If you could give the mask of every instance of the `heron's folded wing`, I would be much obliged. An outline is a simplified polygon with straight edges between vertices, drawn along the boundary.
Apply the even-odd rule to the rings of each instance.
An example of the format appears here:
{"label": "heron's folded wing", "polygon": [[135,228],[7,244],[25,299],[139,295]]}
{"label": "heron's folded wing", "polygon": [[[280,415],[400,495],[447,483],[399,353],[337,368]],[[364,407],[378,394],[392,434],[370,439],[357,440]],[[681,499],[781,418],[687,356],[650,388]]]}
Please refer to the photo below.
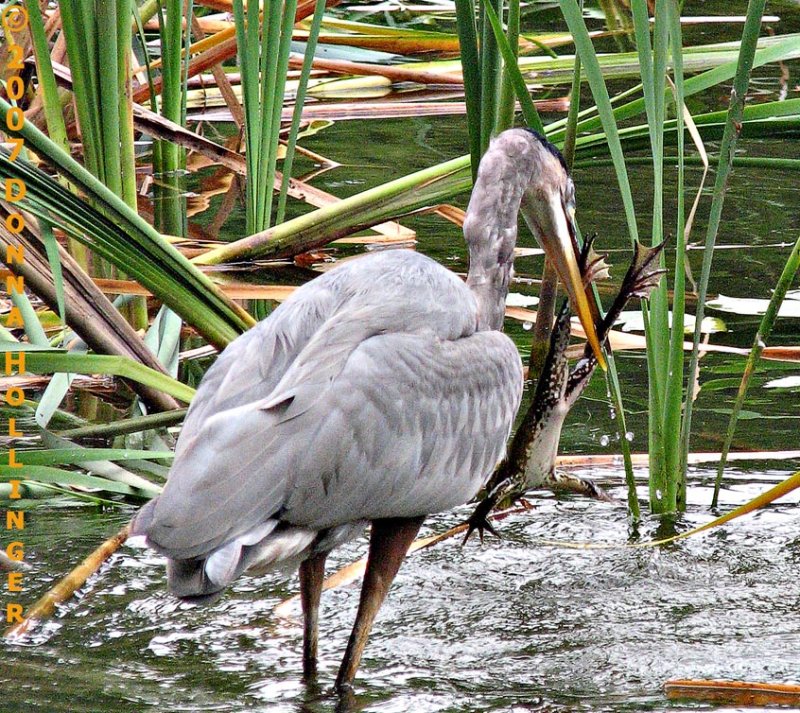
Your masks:
{"label": "heron's folded wing", "polygon": [[[368,255],[342,265],[301,287],[271,315],[229,345],[204,377],[184,423],[184,433],[196,433],[209,415],[257,401],[270,395],[300,354],[315,364],[320,349],[347,353],[361,337],[379,333],[415,331],[419,328],[433,330],[444,338],[456,338],[474,331],[477,318],[475,301],[471,293],[455,275],[428,258],[409,250],[396,250]],[[178,446],[179,453],[185,444],[185,436]],[[308,350],[314,340],[318,348]]]}
{"label": "heron's folded wing", "polygon": [[267,320],[261,322],[235,340],[222,352],[203,378],[184,423],[184,431],[188,433],[197,432],[202,424],[210,415],[260,400],[268,396],[294,360],[336,308],[340,299],[326,281],[318,280],[305,285],[302,293],[280,305]]}
{"label": "heron's folded wing", "polygon": [[151,542],[174,559],[201,556],[271,517],[316,530],[359,519],[412,516],[444,509],[466,501],[480,486],[501,456],[520,399],[522,381],[520,360],[512,341],[497,332],[480,333],[453,341],[441,340],[434,334],[369,334],[369,321],[358,320],[362,334],[332,325],[327,339],[312,340],[268,398],[211,415],[175,461],[167,486],[153,507],[147,533]]}
{"label": "heron's folded wing", "polygon": [[301,470],[305,477],[296,479],[284,505],[283,519],[317,529],[353,520],[369,520],[394,517],[413,517],[443,510],[462,504],[474,495],[502,458],[522,393],[522,367],[514,342],[499,332],[479,332],[467,337],[450,341],[423,334],[389,334],[372,337],[355,350],[329,390],[297,420],[313,423],[313,453],[319,455],[319,468],[310,459]]}

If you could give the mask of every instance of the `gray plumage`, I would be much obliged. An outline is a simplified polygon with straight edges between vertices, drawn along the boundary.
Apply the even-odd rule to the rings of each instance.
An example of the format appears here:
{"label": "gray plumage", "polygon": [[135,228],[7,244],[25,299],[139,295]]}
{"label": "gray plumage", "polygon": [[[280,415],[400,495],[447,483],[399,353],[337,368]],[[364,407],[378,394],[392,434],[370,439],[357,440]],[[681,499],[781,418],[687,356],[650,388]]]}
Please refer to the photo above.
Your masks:
{"label": "gray plumage", "polygon": [[[181,597],[218,592],[246,567],[297,557],[311,547],[319,532],[340,540],[328,530],[353,523],[391,517],[413,517],[451,508],[472,498],[501,458],[521,394],[521,363],[514,344],[498,331],[477,332],[478,308],[472,293],[455,275],[431,260],[412,251],[398,250],[368,256],[334,269],[295,292],[274,314],[228,347],[207,374],[188,413],[165,492],[138,516],[136,529],[146,531],[150,545],[181,564],[170,563],[170,586]],[[197,570],[210,560],[214,568],[197,581]]]}
{"label": "gray plumage", "polygon": [[467,284],[435,261],[409,250],[384,251],[347,262],[300,288],[268,318],[229,345],[203,379],[184,424],[165,492],[142,509],[133,526],[133,534],[146,534],[149,544],[169,558],[169,585],[177,596],[195,600],[212,599],[245,570],[261,571],[277,565],[290,568],[357,535],[367,522],[389,518],[415,518],[463,504],[478,492],[502,457],[522,393],[522,367],[516,347],[501,331],[521,204],[539,239],[556,229],[562,242],[569,241],[565,211],[573,199],[571,181],[553,148],[532,132],[511,129],[494,140],[482,162],[463,228],[471,256]]}

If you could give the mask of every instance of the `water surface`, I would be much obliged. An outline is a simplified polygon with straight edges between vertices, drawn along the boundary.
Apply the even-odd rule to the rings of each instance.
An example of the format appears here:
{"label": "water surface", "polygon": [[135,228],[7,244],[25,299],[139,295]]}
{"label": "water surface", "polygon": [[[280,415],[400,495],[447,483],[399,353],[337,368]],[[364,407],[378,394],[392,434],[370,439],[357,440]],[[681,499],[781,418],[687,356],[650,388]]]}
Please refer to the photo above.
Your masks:
{"label": "water surface", "polygon": [[[463,547],[455,539],[412,555],[405,563],[376,624],[358,677],[357,708],[370,711],[473,711],[496,710],[599,711],[681,710],[683,705],[667,703],[660,689],[670,677],[797,681],[800,675],[795,643],[800,635],[800,601],[796,573],[800,558],[799,498],[791,496],[765,510],[702,536],[661,548],[576,550],[540,544],[540,539],[624,545],[630,527],[623,504],[557,499],[543,492],[534,494],[535,510],[502,521],[503,540],[474,541]],[[298,587],[274,575],[241,578],[221,602],[205,610],[177,603],[165,592],[163,560],[147,551],[124,547],[83,590],[25,646],[6,646],[1,676],[4,711],[41,710],[285,711],[334,710],[331,688],[357,606],[358,584],[325,593],[322,601],[320,688],[309,690],[300,682],[302,632],[300,618],[276,619],[271,610]],[[24,541],[37,571],[26,579],[27,591],[40,591],[81,557],[91,543],[116,530],[130,513],[96,515],[44,507],[32,510]],[[722,497],[724,509],[743,502],[786,474],[779,470],[736,474]],[[689,512],[676,524],[679,530],[708,521],[709,471],[693,470]],[[365,539],[333,553],[331,564],[343,564],[364,553]],[[459,521],[467,509],[432,517],[428,527],[438,532]],[[624,499],[617,472],[595,473],[616,496]],[[646,519],[638,530],[641,541],[660,536],[658,521]]]}

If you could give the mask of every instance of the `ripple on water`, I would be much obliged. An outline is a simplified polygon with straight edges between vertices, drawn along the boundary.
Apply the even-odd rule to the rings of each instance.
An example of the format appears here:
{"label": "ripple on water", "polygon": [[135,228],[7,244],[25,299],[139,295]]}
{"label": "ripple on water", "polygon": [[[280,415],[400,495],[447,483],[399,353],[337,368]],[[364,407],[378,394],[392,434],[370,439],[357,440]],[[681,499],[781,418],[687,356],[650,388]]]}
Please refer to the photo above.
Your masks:
{"label": "ripple on water", "polygon": [[[710,533],[656,549],[569,549],[541,544],[542,539],[622,543],[630,527],[623,505],[577,500],[561,501],[542,493],[532,511],[508,517],[499,524],[504,537],[462,547],[456,539],[416,554],[405,563],[374,630],[359,677],[357,703],[365,711],[482,711],[486,710],[611,711],[661,710],[668,706],[661,693],[664,680],[683,677],[795,681],[800,679],[800,664],[792,654],[800,637],[800,600],[796,574],[800,551],[800,522],[794,497]],[[63,612],[24,646],[6,646],[2,673],[5,706],[25,702],[29,710],[60,710],[91,698],[92,710],[269,711],[332,710],[329,692],[357,607],[357,584],[326,593],[322,599],[321,690],[307,690],[300,681],[302,628],[299,618],[276,618],[273,607],[296,590],[296,583],[272,575],[242,579],[220,603],[205,609],[179,603],[165,593],[163,560],[146,550],[124,548]],[[30,589],[47,586],[66,565],[74,564],[103,533],[75,538],[82,514],[39,510],[29,530],[37,571],[28,579]],[[724,494],[725,509],[745,501],[786,474],[738,474]],[[680,532],[709,520],[707,508],[695,506],[673,526]],[[339,566],[363,554],[363,539],[334,554],[332,560]],[[640,542],[662,533],[661,522],[647,517],[639,527]],[[438,531],[452,525],[468,510],[433,517],[429,525]],[[709,489],[699,484],[692,489],[691,502],[706,503]],[[711,473],[698,469],[694,482],[707,483]],[[104,523],[111,533],[119,522]]]}

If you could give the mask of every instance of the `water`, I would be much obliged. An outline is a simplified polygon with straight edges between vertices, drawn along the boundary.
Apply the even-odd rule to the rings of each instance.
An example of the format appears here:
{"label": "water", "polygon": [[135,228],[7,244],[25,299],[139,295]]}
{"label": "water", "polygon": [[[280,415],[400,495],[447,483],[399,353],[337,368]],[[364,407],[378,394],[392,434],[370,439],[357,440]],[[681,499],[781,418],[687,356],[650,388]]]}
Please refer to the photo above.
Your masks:
{"label": "water", "polygon": [[[708,521],[713,470],[697,468],[690,473],[689,511],[671,523],[649,518],[632,534],[625,507],[621,473],[616,470],[578,472],[602,482],[619,502],[559,500],[547,492],[533,493],[534,511],[506,518],[500,525],[503,537],[462,547],[454,540],[415,554],[404,564],[374,629],[358,678],[354,708],[366,711],[621,711],[709,709],[709,705],[667,702],[662,683],[676,677],[799,682],[800,594],[796,585],[800,557],[800,519],[796,495],[704,535],[657,549],[617,548],[580,550],[541,545],[540,540],[623,544],[654,539]],[[165,591],[163,560],[148,551],[125,547],[25,645],[3,644],[0,684],[1,711],[327,711],[336,708],[330,691],[357,607],[357,584],[324,594],[321,613],[320,687],[308,690],[300,681],[302,629],[299,618],[276,619],[272,608],[297,591],[297,579],[242,578],[223,600],[209,609],[191,609],[172,600]],[[718,251],[710,290],[738,297],[766,297],[797,234],[800,190],[792,172],[737,169],[726,205],[720,244],[745,247]],[[319,186],[342,196],[464,152],[462,119],[425,119],[371,123],[342,122],[309,139],[307,147],[345,163],[317,180]],[[33,565],[20,600],[29,603],[129,519],[133,510],[105,512],[50,502],[31,504],[24,536],[27,558]],[[763,450],[797,447],[797,387],[765,390],[768,381],[798,375],[798,366],[765,362],[755,378],[734,448]],[[626,262],[627,236],[611,168],[592,166],[575,171],[581,228],[597,231],[619,274]],[[703,360],[702,391],[696,406],[694,450],[719,450],[743,360],[711,353]],[[564,427],[563,452],[617,452],[619,427],[611,417],[602,380],[596,378]],[[723,511],[740,504],[792,473],[798,462],[745,463],[732,470],[720,504]],[[647,437],[644,356],[632,353],[619,358],[633,448],[642,452]],[[420,231],[420,249],[459,271],[467,267],[460,231],[429,215],[402,221]],[[749,347],[759,318],[721,314],[731,332],[713,337],[716,342]],[[536,293],[527,281],[541,272],[541,257],[518,261],[519,291]],[[797,319],[779,320],[771,344],[800,343]],[[782,90],[775,67],[756,71],[758,89],[774,96]],[[344,565],[364,553],[364,538],[332,554],[330,567]],[[426,527],[439,532],[461,520],[467,508],[431,517]],[[786,155],[786,141],[748,142],[751,154]],[[522,323],[508,323],[509,331],[524,350],[530,338]],[[650,185],[647,167],[632,169],[631,185]],[[708,203],[698,214],[693,240],[703,239]],[[647,215],[649,196],[636,194],[640,215]],[[686,183],[695,191],[700,172],[689,170]],[[701,251],[689,253],[695,274],[699,274]],[[796,11],[780,6],[789,23],[797,24]],[[795,86],[799,63],[789,64]]]}
{"label": "water", "polygon": [[[623,544],[629,528],[618,472],[595,473],[621,502],[558,501],[548,493],[536,493],[534,511],[506,518],[500,525],[504,540],[474,541],[462,548],[456,539],[412,555],[404,564],[374,629],[358,679],[356,703],[364,711],[636,711],[686,707],[667,703],[660,689],[667,679],[684,677],[791,681],[800,679],[800,665],[793,653],[800,630],[800,594],[795,583],[800,554],[799,498],[791,496],[761,512],[706,534],[659,549],[576,550],[536,544],[540,539]],[[357,584],[322,595],[320,690],[307,690],[300,681],[302,633],[300,619],[276,620],[271,609],[298,588],[274,575],[241,579],[222,601],[206,610],[177,603],[165,592],[163,562],[148,551],[124,547],[27,646],[6,646],[1,674],[3,711],[60,710],[267,711],[333,710],[336,701],[329,691],[358,605]],[[24,538],[36,570],[26,580],[26,591],[41,591],[102,537],[115,531],[130,513],[87,516],[86,512],[43,507],[32,510]],[[745,501],[785,475],[781,470],[754,475],[739,472],[724,493],[723,510]],[[679,531],[709,520],[710,471],[694,470],[689,498],[694,505],[676,526]],[[441,532],[467,514],[466,508],[431,518],[428,528]],[[364,552],[364,540],[334,553],[331,564],[343,565]],[[645,520],[639,531],[640,542],[663,535],[658,520]]]}

